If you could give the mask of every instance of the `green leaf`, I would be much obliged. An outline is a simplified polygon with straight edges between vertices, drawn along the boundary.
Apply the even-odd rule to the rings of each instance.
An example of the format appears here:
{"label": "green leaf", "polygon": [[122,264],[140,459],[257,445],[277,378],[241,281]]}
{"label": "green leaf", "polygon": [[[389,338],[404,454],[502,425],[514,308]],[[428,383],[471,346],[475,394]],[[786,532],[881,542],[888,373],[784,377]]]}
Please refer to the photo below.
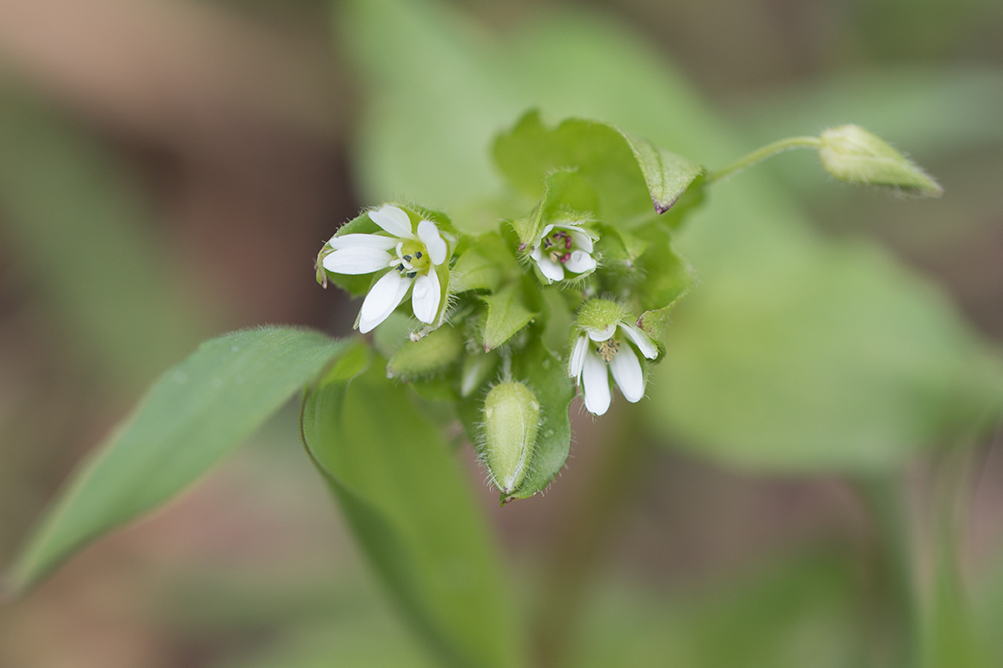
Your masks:
{"label": "green leaf", "polygon": [[523,116],[512,130],[499,136],[495,141],[493,153],[499,168],[514,187],[533,197],[544,197],[546,177],[556,170],[573,170],[598,196],[597,216],[604,221],[630,224],[650,216],[652,205],[657,213],[665,213],[703,171],[700,166],[687,159],[656,147],[638,136],[625,133],[606,123],[576,119],[565,120],[553,130],[544,127],[538,112],[534,110]]}
{"label": "green leaf", "polygon": [[481,297],[487,305],[487,313],[482,337],[485,350],[491,350],[503,344],[534,319],[539,314],[539,309],[532,309],[527,299],[527,289],[523,282],[515,282],[506,286],[494,294]]}
{"label": "green leaf", "polygon": [[534,246],[540,238],[546,225],[552,222],[572,222],[590,219],[599,207],[596,193],[583,178],[577,169],[558,169],[545,175],[542,198],[537,207],[528,215],[512,222],[512,226],[516,233],[522,248]]}
{"label": "green leaf", "polygon": [[97,537],[153,509],[180,492],[241,443],[342,350],[344,344],[319,333],[279,328],[265,328],[236,332],[206,342],[185,361],[163,374],[134,412],[82,466],[28,544],[10,574],[10,584],[19,591],[31,586],[75,551]]}
{"label": "green leaf", "polygon": [[481,235],[465,250],[461,252],[452,271],[451,291],[456,294],[470,290],[481,290],[496,291],[502,279],[515,277],[521,272],[518,263],[498,233],[492,232]]}
{"label": "green leaf", "polygon": [[540,405],[541,421],[529,470],[518,489],[508,496],[503,496],[503,501],[529,497],[545,489],[563,467],[569,455],[572,434],[569,413],[570,404],[574,396],[574,389],[566,371],[566,365],[536,338],[513,360],[513,377],[523,381],[532,389]]}
{"label": "green leaf", "polygon": [[335,369],[305,396],[302,415],[303,439],[320,472],[327,480],[345,512],[362,547],[417,631],[447,665],[495,667],[512,666],[519,651],[513,620],[487,530],[463,473],[437,430],[433,429],[409,402],[405,390],[386,379],[380,359],[374,359],[369,370],[352,376],[359,368]]}
{"label": "green leaf", "polygon": [[418,341],[406,341],[394,354],[387,367],[387,373],[394,377],[413,378],[435,373],[443,370],[458,360],[464,349],[463,341],[458,331],[451,327],[446,326],[432,332]]}

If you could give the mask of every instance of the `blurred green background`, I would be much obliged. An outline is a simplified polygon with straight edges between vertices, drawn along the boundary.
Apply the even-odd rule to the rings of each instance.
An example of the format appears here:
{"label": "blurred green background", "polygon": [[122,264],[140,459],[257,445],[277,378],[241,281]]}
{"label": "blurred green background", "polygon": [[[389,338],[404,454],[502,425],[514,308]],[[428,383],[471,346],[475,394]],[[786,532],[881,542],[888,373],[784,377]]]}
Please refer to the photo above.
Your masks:
{"label": "blurred green background", "polygon": [[[713,168],[771,140],[854,121],[884,137],[936,175],[947,193],[938,201],[906,200],[830,182],[810,155],[786,155],[718,186],[683,231],[678,244],[697,269],[701,284],[673,316],[668,357],[650,386],[642,425],[626,428],[627,412],[596,422],[575,414],[576,440],[568,468],[546,495],[499,509],[469,454],[470,475],[528,604],[523,622],[565,649],[572,665],[791,666],[929,665],[990,666],[1003,664],[1003,445],[993,441],[1003,381],[998,351],[1003,321],[1003,5],[987,0],[834,0],[517,2],[64,0],[6,0],[0,4],[0,564],[5,565],[76,462],[122,417],[148,382],[210,335],[263,322],[306,324],[341,336],[350,332],[357,304],[315,285],[311,263],[322,241],[363,206],[401,195],[460,217],[499,187],[486,153],[490,137],[534,105],[552,122],[571,114],[606,119]],[[295,411],[290,409],[182,499],[157,515],[90,548],[27,599],[0,606],[0,666],[432,666],[373,582],[298,443]],[[593,493],[607,466],[603,444],[626,431],[641,445],[626,467],[628,492],[608,498]],[[539,587],[565,606],[552,629],[528,598]]]}

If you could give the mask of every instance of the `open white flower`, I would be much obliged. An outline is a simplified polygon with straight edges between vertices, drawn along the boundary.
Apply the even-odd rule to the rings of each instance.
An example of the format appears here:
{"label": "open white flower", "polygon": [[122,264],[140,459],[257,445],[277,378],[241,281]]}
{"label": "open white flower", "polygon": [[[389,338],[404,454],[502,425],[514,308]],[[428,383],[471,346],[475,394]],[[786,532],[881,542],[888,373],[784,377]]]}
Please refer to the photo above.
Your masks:
{"label": "open white flower", "polygon": [[333,273],[353,275],[366,274],[387,270],[372,287],[363,302],[358,325],[361,333],[369,332],[386,319],[403,300],[412,284],[411,299],[414,315],[422,323],[433,324],[441,303],[441,287],[436,268],[445,262],[448,252],[447,245],[435,223],[428,220],[420,220],[415,228],[408,214],[400,207],[385,204],[380,209],[368,212],[369,218],[387,234],[346,234],[332,237],[328,243],[333,250],[322,259],[323,268]]}
{"label": "open white flower", "polygon": [[634,404],[643,397],[645,383],[641,364],[634,347],[648,359],[655,359],[658,354],[657,348],[648,336],[636,326],[620,321],[600,330],[585,328],[584,332],[576,339],[569,362],[568,373],[582,386],[585,408],[598,417],[608,411],[611,401],[609,378],[610,373],[626,400]]}
{"label": "open white flower", "polygon": [[578,275],[584,275],[593,271],[598,264],[591,254],[593,250],[593,239],[589,234],[577,226],[548,224],[544,229],[540,240],[533,249],[530,256],[540,268],[541,272],[550,282],[564,280],[566,271]]}

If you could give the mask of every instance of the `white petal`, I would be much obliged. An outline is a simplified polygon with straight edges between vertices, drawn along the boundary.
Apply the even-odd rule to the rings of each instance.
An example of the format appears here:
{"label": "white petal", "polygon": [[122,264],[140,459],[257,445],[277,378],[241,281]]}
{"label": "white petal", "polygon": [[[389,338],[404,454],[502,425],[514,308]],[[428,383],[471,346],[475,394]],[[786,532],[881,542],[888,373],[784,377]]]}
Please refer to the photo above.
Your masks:
{"label": "white petal", "polygon": [[597,264],[594,258],[586,252],[579,250],[575,250],[570,255],[570,257],[564,265],[565,269],[574,273],[581,274],[590,272],[596,268]]}
{"label": "white petal", "polygon": [[625,323],[620,323],[620,328],[634,343],[645,357],[649,359],[655,359],[658,355],[657,347],[647,334],[635,326]]}
{"label": "white petal", "polygon": [[644,381],[642,369],[633,348],[621,345],[620,351],[613,356],[609,363],[610,372],[627,401],[635,403],[643,397],[644,391]]}
{"label": "white petal", "polygon": [[334,273],[353,275],[371,273],[386,267],[391,259],[389,253],[382,249],[364,246],[356,246],[337,250],[323,258],[323,267]]}
{"label": "white petal", "polygon": [[429,254],[429,258],[434,265],[438,265],[443,263],[446,257],[447,251],[447,247],[445,242],[442,238],[436,225],[430,221],[424,220],[419,222],[417,232],[419,240],[424,243]]}
{"label": "white petal", "polygon": [[556,227],[552,224],[548,224],[543,230],[540,236],[541,240],[550,234],[550,232]]}
{"label": "white petal", "polygon": [[561,264],[552,261],[547,257],[541,255],[536,261],[541,271],[546,278],[551,281],[559,281],[564,279],[564,270]]}
{"label": "white petal", "polygon": [[585,408],[595,415],[602,415],[608,410],[611,400],[608,375],[606,364],[603,359],[589,349],[585,357],[582,376],[583,380],[583,389]]}
{"label": "white petal", "polygon": [[581,230],[575,229],[571,229],[570,234],[571,232],[574,246],[575,247],[589,253],[593,252],[593,242],[590,236]]}
{"label": "white petal", "polygon": [[387,232],[396,237],[402,238],[413,239],[412,228],[411,222],[408,214],[398,207],[390,205],[383,205],[379,210],[369,211],[369,217],[378,225]]}
{"label": "white petal", "polygon": [[365,333],[370,331],[387,318],[392,311],[399,305],[403,298],[411,281],[401,276],[398,272],[391,270],[384,274],[372,287],[364,300],[360,315],[360,332]]}
{"label": "white petal", "polygon": [[569,360],[568,373],[569,376],[576,379],[581,375],[589,342],[587,337],[583,335],[576,340]]}
{"label": "white petal", "polygon": [[427,274],[418,276],[415,280],[415,285],[412,294],[412,305],[415,316],[418,320],[427,324],[432,324],[438,311],[441,299],[440,283],[436,271],[432,267]]}
{"label": "white petal", "polygon": [[597,342],[605,341],[612,337],[615,332],[617,325],[616,323],[608,326],[602,330],[598,330],[588,329],[586,330],[590,339]]}
{"label": "white petal", "polygon": [[355,247],[363,247],[378,248],[384,250],[389,250],[394,247],[398,240],[396,238],[375,234],[347,234],[332,237],[328,244],[335,249],[345,249]]}

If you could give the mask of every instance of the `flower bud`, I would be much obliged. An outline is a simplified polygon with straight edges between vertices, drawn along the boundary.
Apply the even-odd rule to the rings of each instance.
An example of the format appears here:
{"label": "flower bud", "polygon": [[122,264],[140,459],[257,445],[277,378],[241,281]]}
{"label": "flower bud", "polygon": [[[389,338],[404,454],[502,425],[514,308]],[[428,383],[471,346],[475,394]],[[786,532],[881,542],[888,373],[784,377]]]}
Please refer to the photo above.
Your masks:
{"label": "flower bud", "polygon": [[393,356],[387,366],[387,374],[391,377],[402,377],[407,378],[432,374],[445,368],[457,360],[464,350],[463,342],[459,333],[451,327],[443,327],[433,331],[419,341],[409,341],[403,344]]}
{"label": "flower bud", "polygon": [[938,197],[942,194],[942,188],[916,165],[875,135],[855,125],[845,125],[825,130],[820,136],[819,157],[825,169],[837,179],[854,184],[892,186],[915,195]]}
{"label": "flower bud", "polygon": [[490,390],[485,400],[482,457],[496,486],[505,494],[510,494],[518,488],[528,471],[528,465],[535,445],[540,423],[540,405],[532,391],[523,383],[510,381],[498,384]]}

